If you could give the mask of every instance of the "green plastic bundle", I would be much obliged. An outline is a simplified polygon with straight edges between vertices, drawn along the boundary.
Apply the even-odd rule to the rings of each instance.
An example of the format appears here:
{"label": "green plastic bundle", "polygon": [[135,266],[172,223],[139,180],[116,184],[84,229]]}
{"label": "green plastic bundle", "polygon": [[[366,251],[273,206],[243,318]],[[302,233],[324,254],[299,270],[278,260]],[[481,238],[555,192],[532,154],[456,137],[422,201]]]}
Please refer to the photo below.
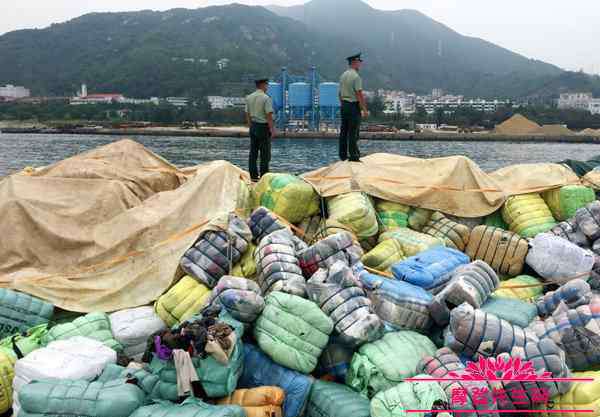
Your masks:
{"label": "green plastic bundle", "polygon": [[581,185],[568,185],[562,187],[544,192],[542,196],[550,209],[555,219],[562,221],[567,220],[575,216],[577,210],[596,200],[594,190],[588,187]]}
{"label": "green plastic bundle", "polygon": [[101,342],[107,346],[119,352],[123,350],[122,346],[114,337],[111,330],[110,320],[105,313],[98,312],[94,312],[78,318],[71,322],[52,327],[47,333],[42,336],[41,341],[42,345],[46,346],[51,342],[57,340],[64,340],[76,336],[84,336]]}
{"label": "green plastic bundle", "polygon": [[[441,404],[448,403],[447,396],[437,381],[407,381],[399,384],[385,391],[380,392],[372,399],[370,411],[372,417],[408,417],[422,415],[414,413],[408,413],[407,410],[431,410],[435,403]],[[427,375],[419,375],[415,378],[432,378]]]}
{"label": "green plastic bundle", "polygon": [[368,343],[360,347],[353,357],[346,379],[346,384],[355,390],[370,398],[379,392],[391,388],[406,379],[415,376],[417,364],[424,357],[434,355],[437,349],[431,340],[425,336],[413,331],[407,330],[384,334],[384,337],[374,342]]}
{"label": "green plastic bundle", "polygon": [[376,200],[375,207],[382,231],[387,231],[402,227],[408,227],[408,214],[410,210],[409,206],[403,204],[382,200]]}
{"label": "green plastic bundle", "polygon": [[311,185],[296,176],[288,174],[278,174],[270,173],[263,176],[254,189],[259,205],[267,208],[291,223],[299,223],[306,217],[316,214],[319,210],[319,197]]}

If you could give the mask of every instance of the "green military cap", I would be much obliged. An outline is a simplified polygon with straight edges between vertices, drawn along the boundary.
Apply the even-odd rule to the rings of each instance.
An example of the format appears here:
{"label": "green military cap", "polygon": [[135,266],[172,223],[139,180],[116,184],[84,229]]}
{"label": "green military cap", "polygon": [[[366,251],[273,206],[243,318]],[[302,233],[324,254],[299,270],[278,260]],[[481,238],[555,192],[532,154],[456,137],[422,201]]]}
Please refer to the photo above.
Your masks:
{"label": "green military cap", "polygon": [[358,54],[351,56],[350,56],[347,58],[346,58],[349,63],[351,63],[355,61],[358,61],[362,62],[362,58],[361,57],[362,53],[358,53]]}

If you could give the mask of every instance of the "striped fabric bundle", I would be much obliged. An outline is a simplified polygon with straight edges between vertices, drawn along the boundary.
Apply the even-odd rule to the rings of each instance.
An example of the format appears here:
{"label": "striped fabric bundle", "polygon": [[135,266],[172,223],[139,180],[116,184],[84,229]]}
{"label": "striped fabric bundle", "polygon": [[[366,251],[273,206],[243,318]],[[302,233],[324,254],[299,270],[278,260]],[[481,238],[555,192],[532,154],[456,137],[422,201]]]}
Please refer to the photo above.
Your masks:
{"label": "striped fabric bundle", "polygon": [[283,229],[272,233],[263,238],[260,242],[255,253],[255,259],[257,267],[257,279],[263,294],[265,296],[274,291],[279,291],[297,295],[303,297],[305,296],[306,285],[305,280],[300,267],[297,255],[295,238],[289,230]]}
{"label": "striped fabric bundle", "polygon": [[370,301],[361,287],[351,268],[342,261],[338,261],[328,269],[319,269],[307,283],[307,292],[310,299],[320,306],[321,310],[333,320],[335,334],[341,342],[350,346],[357,346],[367,342],[376,340],[383,335],[383,325],[379,318],[374,312]]}
{"label": "striped fabric bundle", "polygon": [[[499,408],[504,409],[513,409],[511,401],[500,401],[497,405],[492,396],[492,390],[486,381],[475,381],[449,380],[439,382],[447,397],[452,398],[453,391],[460,390],[464,395],[464,403],[455,401],[450,401],[450,408],[454,410],[495,410]],[[423,373],[439,379],[446,378],[450,378],[450,373],[455,373],[459,374],[465,371],[465,367],[458,356],[450,348],[441,348],[433,355],[424,356],[417,366],[417,373]],[[465,417],[497,417],[498,413],[492,412],[488,413],[472,411],[474,412],[460,412],[458,415]],[[477,400],[473,396],[478,393]]]}
{"label": "striped fabric bundle", "polygon": [[428,292],[421,288],[408,283],[389,279],[363,271],[359,275],[360,280],[366,289],[370,291],[370,297],[373,303],[374,310],[384,323],[388,329],[393,330],[409,329],[420,330],[424,330],[429,328],[431,324],[431,320],[429,311],[432,300],[432,296]]}
{"label": "striped fabric bundle", "polygon": [[580,230],[578,226],[574,220],[568,220],[557,224],[557,225],[550,230],[550,233],[567,240],[576,245],[582,248],[590,249],[590,242],[585,234]]}
{"label": "striped fabric bundle", "polygon": [[540,339],[550,338],[566,353],[566,362],[570,369],[577,371],[588,370],[600,364],[600,299],[594,298],[590,304],[577,307],[554,315],[543,320],[537,320],[530,324],[528,330],[536,334]]}
{"label": "striped fabric bundle", "polygon": [[434,297],[430,309],[431,314],[433,318],[439,326],[444,326],[449,322],[451,306],[458,306],[465,302],[478,309],[486,300],[491,293],[496,290],[499,284],[499,280],[495,272],[483,261],[478,260],[469,264],[460,266],[453,272],[450,280],[446,287]]}
{"label": "striped fabric bundle", "polygon": [[479,355],[487,357],[509,352],[516,346],[524,346],[527,340],[537,341],[536,335],[532,332],[519,327],[481,310],[477,310],[465,303],[452,310],[450,321],[449,330],[445,338],[445,345],[457,353],[472,357]]}
{"label": "striped fabric bundle", "polygon": [[211,228],[200,235],[198,239],[184,254],[180,262],[181,268],[189,275],[208,287],[213,288],[221,277],[229,273],[234,264],[239,261],[246,250],[251,239],[251,233],[246,222],[234,214],[228,216],[226,230],[218,230],[218,228]]}
{"label": "striped fabric bundle", "polygon": [[275,231],[288,228],[274,213],[264,207],[259,207],[253,211],[248,220],[248,224],[255,242],[260,242],[262,238]]}
{"label": "striped fabric bundle", "polygon": [[230,276],[223,276],[212,291],[210,303],[220,305],[227,310],[230,315],[235,319],[243,323],[253,323],[264,309],[265,304],[260,288],[256,282],[247,279]]}
{"label": "striped fabric bundle", "polygon": [[595,201],[576,211],[575,220],[578,227],[591,241],[595,241],[600,238],[600,201]]}
{"label": "striped fabric bundle", "polygon": [[592,294],[590,286],[585,280],[579,279],[575,279],[564,284],[555,291],[548,292],[540,299],[536,302],[538,313],[541,317],[546,317],[552,314],[562,302],[569,308],[567,309],[573,309],[586,304],[590,304]]}
{"label": "striped fabric bundle", "polygon": [[441,239],[445,242],[446,246],[456,249],[463,252],[466,246],[467,246],[471,230],[466,225],[452,221],[439,212],[434,212],[422,231],[422,232]]}
{"label": "striped fabric bundle", "polygon": [[299,264],[306,278],[310,278],[319,268],[328,268],[338,261],[344,261],[346,265],[351,266],[357,263],[363,254],[362,248],[355,242],[352,235],[348,232],[339,232],[321,240],[308,248],[298,253]]}

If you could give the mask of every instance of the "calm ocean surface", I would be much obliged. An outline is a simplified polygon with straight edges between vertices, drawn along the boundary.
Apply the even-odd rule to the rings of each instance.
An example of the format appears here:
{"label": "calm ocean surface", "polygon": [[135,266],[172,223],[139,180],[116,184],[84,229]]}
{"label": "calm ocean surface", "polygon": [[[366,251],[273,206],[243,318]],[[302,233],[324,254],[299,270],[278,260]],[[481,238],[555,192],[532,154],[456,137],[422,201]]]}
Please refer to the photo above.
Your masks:
{"label": "calm ocean surface", "polygon": [[[491,171],[511,164],[560,161],[567,158],[584,159],[600,154],[600,144],[581,144],[541,143],[528,144],[516,143],[475,142],[361,141],[361,150],[364,155],[380,152],[392,153],[425,158],[458,155],[464,155],[475,161],[486,171]],[[0,134],[0,177],[30,166],[38,167],[49,164],[108,143],[123,139],[115,136],[61,135],[44,135]],[[129,136],[178,166],[189,166],[209,161],[225,159],[247,170],[247,163],[249,140],[244,138],[202,138],[134,136]],[[280,172],[302,173],[337,161],[337,140],[275,139],[273,145],[272,170]]]}

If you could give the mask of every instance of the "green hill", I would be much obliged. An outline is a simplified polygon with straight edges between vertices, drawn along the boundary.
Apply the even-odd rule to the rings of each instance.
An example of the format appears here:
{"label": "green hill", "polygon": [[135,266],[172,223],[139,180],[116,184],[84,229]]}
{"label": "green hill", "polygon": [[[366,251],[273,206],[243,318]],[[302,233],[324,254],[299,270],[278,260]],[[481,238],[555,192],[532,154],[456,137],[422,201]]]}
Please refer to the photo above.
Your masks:
{"label": "green hill", "polygon": [[[359,0],[313,0],[305,5],[288,8],[274,7],[267,9],[236,4],[195,9],[175,9],[163,12],[147,11],[120,13],[93,13],[39,30],[20,30],[0,36],[0,81],[28,86],[35,95],[71,95],[86,81],[91,92],[118,92],[138,97],[184,95],[196,97],[212,94],[227,94],[250,86],[253,75],[276,75],[282,66],[287,66],[291,72],[304,73],[314,64],[327,80],[336,80],[345,66],[344,57],[361,49],[365,54],[364,76],[366,89],[391,88],[424,93],[439,87],[451,92],[472,96],[490,97],[553,96],[566,89],[597,89],[600,83],[596,78],[564,72],[556,66],[527,58],[480,39],[464,36],[414,10],[378,11]],[[224,58],[229,60],[226,68],[218,69],[217,62]]]}

